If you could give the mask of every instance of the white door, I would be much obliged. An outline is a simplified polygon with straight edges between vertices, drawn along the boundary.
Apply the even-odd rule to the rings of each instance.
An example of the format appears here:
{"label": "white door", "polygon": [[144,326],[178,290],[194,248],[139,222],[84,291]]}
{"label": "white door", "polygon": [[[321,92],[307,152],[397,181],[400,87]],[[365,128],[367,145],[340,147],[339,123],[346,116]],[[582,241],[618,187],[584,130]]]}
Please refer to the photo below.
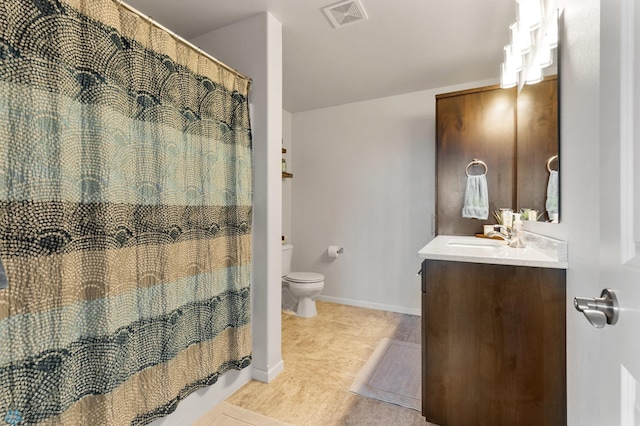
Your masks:
{"label": "white door", "polygon": [[[580,392],[593,403],[591,421],[585,416],[577,415],[585,425],[606,426],[613,425],[640,426],[640,95],[640,57],[638,53],[640,49],[640,2],[636,0],[601,0],[601,5],[600,164],[600,255],[599,278],[594,277],[602,288],[610,288],[616,291],[620,307],[619,319],[616,325],[608,325],[599,330],[577,329],[579,347],[586,353],[568,358],[568,362],[583,363],[575,372],[593,375],[589,388]],[[593,282],[575,291],[593,291]],[[567,315],[583,315],[571,308]],[[583,327],[591,327],[585,318]],[[592,297],[600,294],[577,294]],[[576,378],[569,377],[569,383]]]}

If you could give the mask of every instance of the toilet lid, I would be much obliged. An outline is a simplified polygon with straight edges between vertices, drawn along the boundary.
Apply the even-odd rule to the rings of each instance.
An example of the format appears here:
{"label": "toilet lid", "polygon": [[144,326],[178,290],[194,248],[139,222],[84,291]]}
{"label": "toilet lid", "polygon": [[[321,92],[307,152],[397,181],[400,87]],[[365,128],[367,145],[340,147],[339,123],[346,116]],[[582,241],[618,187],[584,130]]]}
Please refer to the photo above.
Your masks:
{"label": "toilet lid", "polygon": [[318,273],[308,272],[293,272],[286,275],[286,280],[299,283],[312,283],[319,282],[324,280],[324,275]]}

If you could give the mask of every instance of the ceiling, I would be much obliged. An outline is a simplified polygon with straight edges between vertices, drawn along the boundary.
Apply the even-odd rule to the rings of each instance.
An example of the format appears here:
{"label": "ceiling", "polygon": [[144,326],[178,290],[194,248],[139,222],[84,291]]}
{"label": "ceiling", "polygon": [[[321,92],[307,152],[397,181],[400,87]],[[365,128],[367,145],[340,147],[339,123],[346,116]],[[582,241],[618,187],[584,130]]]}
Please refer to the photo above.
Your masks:
{"label": "ceiling", "polygon": [[324,7],[335,4],[337,0],[124,0],[132,6],[187,40],[268,10],[283,25],[283,109],[293,113],[393,95],[498,77],[503,47],[509,40],[508,25],[515,20],[515,0],[361,0],[369,20],[335,29],[323,12]]}

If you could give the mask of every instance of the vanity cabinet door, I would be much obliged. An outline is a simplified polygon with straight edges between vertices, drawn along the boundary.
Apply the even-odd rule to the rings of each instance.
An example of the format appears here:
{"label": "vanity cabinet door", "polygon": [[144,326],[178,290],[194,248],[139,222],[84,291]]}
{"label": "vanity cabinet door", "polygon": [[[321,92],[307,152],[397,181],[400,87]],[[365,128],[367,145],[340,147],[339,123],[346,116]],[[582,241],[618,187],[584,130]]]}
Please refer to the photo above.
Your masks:
{"label": "vanity cabinet door", "polygon": [[565,309],[565,270],[426,260],[423,265],[423,277],[426,286],[423,298],[423,414],[430,422],[441,425],[548,425],[566,425]]}

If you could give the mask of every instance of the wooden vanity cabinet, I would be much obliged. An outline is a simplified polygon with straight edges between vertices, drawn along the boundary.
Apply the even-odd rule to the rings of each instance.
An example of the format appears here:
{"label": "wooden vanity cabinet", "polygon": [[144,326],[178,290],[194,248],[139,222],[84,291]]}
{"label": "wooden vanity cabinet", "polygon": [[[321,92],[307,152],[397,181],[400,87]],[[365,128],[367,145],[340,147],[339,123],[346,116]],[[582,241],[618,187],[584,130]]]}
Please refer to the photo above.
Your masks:
{"label": "wooden vanity cabinet", "polygon": [[425,260],[422,265],[423,359],[423,414],[428,421],[443,426],[496,425],[566,425],[565,290],[566,271],[562,269],[540,268],[432,260]]}

